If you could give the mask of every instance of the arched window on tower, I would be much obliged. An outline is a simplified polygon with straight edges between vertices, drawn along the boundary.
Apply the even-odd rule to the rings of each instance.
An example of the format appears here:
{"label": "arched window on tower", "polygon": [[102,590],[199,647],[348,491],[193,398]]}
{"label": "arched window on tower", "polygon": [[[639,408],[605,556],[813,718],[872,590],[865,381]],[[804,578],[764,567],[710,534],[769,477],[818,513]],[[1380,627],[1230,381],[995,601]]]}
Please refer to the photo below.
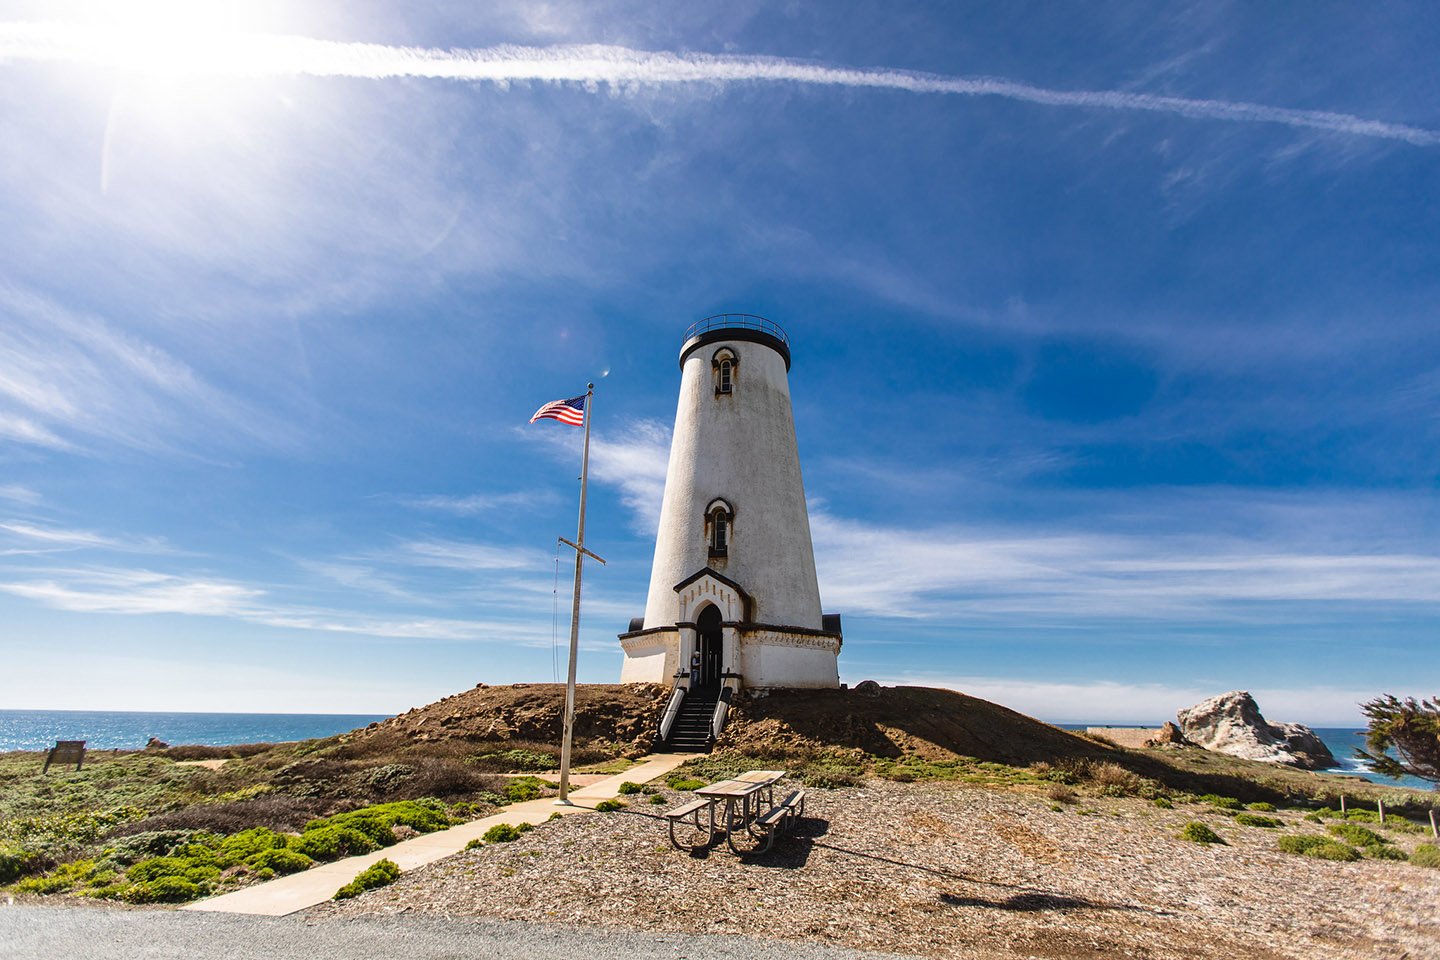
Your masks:
{"label": "arched window on tower", "polygon": [[718,499],[711,502],[706,512],[706,534],[708,542],[708,554],[711,559],[727,557],[731,538],[734,512],[724,500]]}
{"label": "arched window on tower", "polygon": [[738,358],[732,350],[727,347],[722,347],[712,356],[712,367],[714,378],[716,396],[733,394],[737,377],[739,363]]}

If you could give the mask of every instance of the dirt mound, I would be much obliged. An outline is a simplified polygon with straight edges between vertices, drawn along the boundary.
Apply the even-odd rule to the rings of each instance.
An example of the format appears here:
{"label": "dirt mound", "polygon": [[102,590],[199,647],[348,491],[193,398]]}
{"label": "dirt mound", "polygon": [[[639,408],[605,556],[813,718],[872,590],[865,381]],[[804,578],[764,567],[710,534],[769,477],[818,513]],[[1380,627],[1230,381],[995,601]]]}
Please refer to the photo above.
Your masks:
{"label": "dirt mound", "polygon": [[[886,687],[875,690],[785,690],[758,696],[743,694],[734,704],[717,747],[757,755],[854,748],[882,758],[911,754],[933,759],[961,756],[1019,765],[1058,758],[1099,756],[1108,752],[1102,746],[993,703],[948,690],[918,687]],[[448,742],[558,744],[562,734],[564,687],[558,684],[518,684],[506,686],[479,686],[374,725],[348,737],[350,749],[408,744],[442,747]],[[575,741],[611,754],[635,755],[650,751],[668,691],[660,685],[586,685],[577,686]]]}
{"label": "dirt mound", "polygon": [[883,758],[911,754],[939,760],[957,755],[1017,765],[1060,758],[1093,757],[1107,753],[1101,745],[990,702],[945,689],[917,687],[885,687],[864,694],[848,690],[779,690],[766,696],[742,698],[734,706],[716,749],[733,749],[745,753],[834,748],[857,749]]}
{"label": "dirt mound", "polygon": [[[446,741],[558,743],[562,736],[565,689],[564,684],[518,684],[491,687],[483,684],[376,724],[349,736],[350,747],[361,748],[369,741],[388,743],[400,738],[412,744],[440,744]],[[577,686],[575,726],[575,742],[602,748],[610,746],[616,754],[650,750],[667,693],[660,685],[586,685]]]}

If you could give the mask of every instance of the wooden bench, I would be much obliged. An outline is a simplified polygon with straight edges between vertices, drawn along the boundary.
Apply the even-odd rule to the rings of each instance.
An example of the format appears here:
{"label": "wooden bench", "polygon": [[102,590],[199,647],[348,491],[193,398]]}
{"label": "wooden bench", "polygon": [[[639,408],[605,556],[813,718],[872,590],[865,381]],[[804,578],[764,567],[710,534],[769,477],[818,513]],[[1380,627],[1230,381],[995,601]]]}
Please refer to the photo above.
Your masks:
{"label": "wooden bench", "polygon": [[67,764],[74,763],[76,771],[80,770],[83,764],[86,741],[82,740],[74,741],[59,740],[49,752],[42,770],[42,775],[47,772],[52,763]]}
{"label": "wooden bench", "polygon": [[[710,798],[701,798],[664,813],[669,823],[669,834],[672,845],[681,850],[692,852],[708,846],[713,842],[716,831],[714,812],[717,800]],[[705,838],[703,842],[688,845],[680,842],[676,835],[676,824],[685,822],[689,817],[696,832],[705,832]],[[701,812],[708,814],[708,825],[701,825]]]}
{"label": "wooden bench", "polygon": [[[777,833],[793,828],[794,822],[803,814],[805,795],[803,790],[797,789],[788,794],[770,809],[756,818],[748,829],[750,835],[760,841],[761,845],[748,853],[767,852],[772,847]],[[727,839],[731,850],[739,855],[744,853],[735,846],[732,835]]]}

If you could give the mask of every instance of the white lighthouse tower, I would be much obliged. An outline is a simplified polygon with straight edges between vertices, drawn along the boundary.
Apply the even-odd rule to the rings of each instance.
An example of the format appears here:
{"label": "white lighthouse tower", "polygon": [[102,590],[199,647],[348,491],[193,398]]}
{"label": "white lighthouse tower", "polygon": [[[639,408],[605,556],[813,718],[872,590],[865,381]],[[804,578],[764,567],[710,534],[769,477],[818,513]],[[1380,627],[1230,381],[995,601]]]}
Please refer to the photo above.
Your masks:
{"label": "white lighthouse tower", "polygon": [[[839,616],[822,614],[788,384],[791,353],[787,334],[771,320],[743,314],[724,314],[698,322],[687,331],[680,353],[680,392],[645,615],[635,619],[619,640],[625,656],[621,682],[675,683],[677,691],[667,715],[674,715],[686,693],[727,701],[731,693],[743,688],[837,688],[837,659],[842,641]],[[724,722],[721,705],[712,734]]]}

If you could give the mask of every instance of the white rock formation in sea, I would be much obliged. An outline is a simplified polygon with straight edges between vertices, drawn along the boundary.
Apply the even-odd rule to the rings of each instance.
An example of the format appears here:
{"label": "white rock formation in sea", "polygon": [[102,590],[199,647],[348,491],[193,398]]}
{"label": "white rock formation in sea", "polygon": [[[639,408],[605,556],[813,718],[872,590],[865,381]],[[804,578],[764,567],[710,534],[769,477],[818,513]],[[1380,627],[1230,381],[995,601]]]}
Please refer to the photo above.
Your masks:
{"label": "white rock formation in sea", "polygon": [[1203,701],[1176,713],[1180,728],[1187,740],[1207,749],[1248,759],[1316,770],[1336,766],[1338,761],[1311,728],[1295,723],[1272,724],[1266,721],[1251,694],[1245,691],[1233,691]]}

